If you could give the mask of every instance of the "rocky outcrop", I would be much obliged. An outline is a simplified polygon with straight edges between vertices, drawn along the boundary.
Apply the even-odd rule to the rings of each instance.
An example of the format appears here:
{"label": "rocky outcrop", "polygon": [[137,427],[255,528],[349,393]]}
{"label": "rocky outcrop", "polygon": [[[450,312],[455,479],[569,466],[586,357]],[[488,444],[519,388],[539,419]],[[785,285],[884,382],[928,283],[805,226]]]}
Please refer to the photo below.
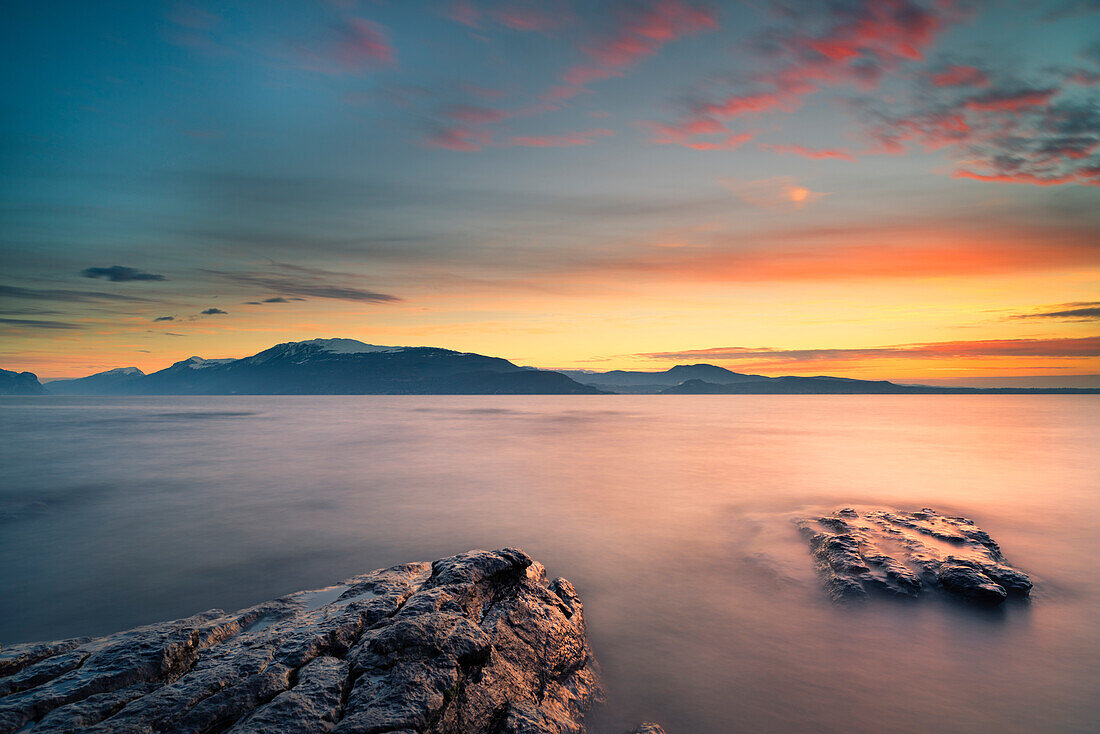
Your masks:
{"label": "rocky outcrop", "polygon": [[836,601],[862,600],[873,591],[900,597],[916,597],[928,591],[940,591],[981,604],[998,605],[1010,596],[1026,597],[1033,586],[1028,576],[1008,564],[996,542],[969,519],[940,515],[928,508],[915,512],[872,510],[860,512],[847,507],[825,517],[798,519],[796,523],[807,540],[818,571],[830,596]]}
{"label": "rocky outcrop", "polygon": [[581,603],[566,579],[547,580],[544,568],[520,550],[473,551],[431,563],[411,563],[358,576],[333,587],[301,592],[230,614],[217,610],[102,637],[8,647],[0,651],[0,732],[58,733],[63,732],[337,732],[343,734],[505,734],[576,734],[583,731],[582,716],[601,696],[596,665],[587,643]]}

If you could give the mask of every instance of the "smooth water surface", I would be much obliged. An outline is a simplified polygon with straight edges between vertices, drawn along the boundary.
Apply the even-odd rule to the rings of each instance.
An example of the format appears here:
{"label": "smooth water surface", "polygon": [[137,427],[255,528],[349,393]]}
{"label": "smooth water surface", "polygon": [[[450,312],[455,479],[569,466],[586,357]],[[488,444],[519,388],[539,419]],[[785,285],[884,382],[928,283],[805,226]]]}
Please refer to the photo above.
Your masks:
{"label": "smooth water surface", "polygon": [[[1100,450],[1100,396],[358,396],[169,398],[5,398],[0,404],[0,643],[101,633],[217,607],[232,609],[395,563],[441,557],[472,548],[521,547],[576,585],[585,605],[592,642],[605,672],[609,701],[592,723],[595,732],[618,732],[645,719],[662,722],[671,734],[745,732],[1091,732],[1100,713]],[[910,603],[876,600],[862,608],[837,608],[826,602],[789,516],[859,504],[966,514],[994,536],[1010,561],[1038,582],[1032,600],[989,612],[931,599]]]}

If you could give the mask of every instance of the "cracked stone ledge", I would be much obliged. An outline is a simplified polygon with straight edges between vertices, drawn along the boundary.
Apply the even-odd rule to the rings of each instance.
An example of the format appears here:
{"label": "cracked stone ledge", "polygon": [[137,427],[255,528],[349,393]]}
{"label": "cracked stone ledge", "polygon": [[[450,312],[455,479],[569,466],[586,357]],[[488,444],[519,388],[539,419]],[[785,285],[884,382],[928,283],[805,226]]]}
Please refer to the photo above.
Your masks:
{"label": "cracked stone ledge", "polygon": [[135,732],[251,733],[278,731],[337,732],[341,734],[582,734],[584,714],[602,698],[598,668],[587,641],[582,607],[573,586],[565,579],[547,580],[544,568],[519,549],[473,551],[430,563],[410,563],[358,576],[332,587],[300,592],[233,613],[212,610],[183,619],[149,625],[103,637],[9,646],[0,651],[0,733]]}

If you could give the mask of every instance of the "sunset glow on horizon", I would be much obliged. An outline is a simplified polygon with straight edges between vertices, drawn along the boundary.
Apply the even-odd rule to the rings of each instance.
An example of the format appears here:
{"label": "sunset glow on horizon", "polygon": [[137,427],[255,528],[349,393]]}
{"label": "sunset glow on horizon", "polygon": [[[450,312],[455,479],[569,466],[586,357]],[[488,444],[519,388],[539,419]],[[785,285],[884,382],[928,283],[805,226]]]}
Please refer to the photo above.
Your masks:
{"label": "sunset glow on horizon", "polygon": [[657,370],[700,361],[765,375],[829,375],[910,382],[1100,375],[1100,5],[1069,1],[857,0],[736,3],[683,0],[461,0],[454,2],[335,0],[283,4],[15,2],[6,9],[4,55],[10,87],[3,117],[0,301],[0,367],[59,379],[131,365],[150,373],[188,357],[244,357],[281,342],[336,336],[377,344],[440,346],[548,369]]}

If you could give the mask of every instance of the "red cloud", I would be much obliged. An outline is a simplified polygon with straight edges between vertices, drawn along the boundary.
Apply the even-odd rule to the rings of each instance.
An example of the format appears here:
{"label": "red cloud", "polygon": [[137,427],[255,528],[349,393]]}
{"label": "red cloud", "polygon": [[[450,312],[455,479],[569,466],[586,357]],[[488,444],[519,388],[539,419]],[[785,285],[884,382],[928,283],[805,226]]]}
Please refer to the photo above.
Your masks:
{"label": "red cloud", "polygon": [[[710,119],[699,119],[678,127],[652,122],[643,123],[655,132],[653,142],[657,144],[668,144],[679,145],[697,150],[733,150],[754,138],[752,133],[732,133],[722,124]],[[700,136],[719,136],[718,140],[696,140]]]}
{"label": "red cloud", "polygon": [[979,340],[906,344],[865,348],[783,349],[751,347],[723,347],[672,352],[645,353],[636,356],[665,360],[768,361],[769,364],[790,366],[800,362],[835,362],[864,361],[870,359],[947,359],[1012,357],[1077,358],[1100,356],[1100,337],[1082,337],[1078,338]]}
{"label": "red cloud", "polygon": [[792,154],[816,160],[827,159],[833,159],[855,161],[856,159],[852,153],[843,149],[812,149],[799,145],[783,145],[761,144],[760,147],[777,153],[786,154]]}
{"label": "red cloud", "polygon": [[681,0],[652,0],[648,4],[640,6],[623,6],[620,11],[619,26],[613,33],[588,45],[583,51],[595,63],[576,66],[568,70],[562,78],[569,84],[581,86],[593,81],[619,75],[622,69],[656,53],[664,44],[695,32],[719,27],[712,11]]}
{"label": "red cloud", "polygon": [[988,87],[991,83],[989,77],[982,71],[972,66],[964,65],[956,65],[948,67],[942,71],[931,75],[930,80],[937,87],[967,86],[972,87]]}
{"label": "red cloud", "polygon": [[384,27],[377,23],[361,18],[350,18],[344,26],[344,38],[337,51],[337,57],[341,64],[347,68],[357,68],[395,63],[395,52],[388,39]]}
{"label": "red cloud", "polygon": [[775,34],[768,39],[771,54],[777,57],[774,71],[758,75],[754,80],[757,90],[732,94],[720,99],[698,103],[684,121],[674,127],[683,128],[707,118],[724,119],[755,113],[794,110],[801,104],[801,97],[814,93],[826,85],[852,83],[865,87],[877,86],[882,75],[904,61],[920,60],[939,32],[956,18],[952,0],[925,2],[921,0],[857,0],[853,3],[829,3],[811,4],[794,21],[807,27],[827,27],[824,31],[815,33],[801,30]]}
{"label": "red cloud", "polygon": [[1053,174],[1045,176],[1024,171],[983,174],[963,169],[958,169],[952,173],[952,178],[962,178],[988,182],[1011,183],[1020,183],[1043,186],[1058,185],[1070,183],[1076,183],[1093,186],[1100,186],[1100,169],[1090,174],[1086,171],[1075,172],[1064,174]]}
{"label": "red cloud", "polygon": [[504,7],[496,10],[492,15],[500,24],[512,29],[522,31],[543,31],[552,29],[561,24],[561,16],[553,16],[539,9],[531,7]]}

